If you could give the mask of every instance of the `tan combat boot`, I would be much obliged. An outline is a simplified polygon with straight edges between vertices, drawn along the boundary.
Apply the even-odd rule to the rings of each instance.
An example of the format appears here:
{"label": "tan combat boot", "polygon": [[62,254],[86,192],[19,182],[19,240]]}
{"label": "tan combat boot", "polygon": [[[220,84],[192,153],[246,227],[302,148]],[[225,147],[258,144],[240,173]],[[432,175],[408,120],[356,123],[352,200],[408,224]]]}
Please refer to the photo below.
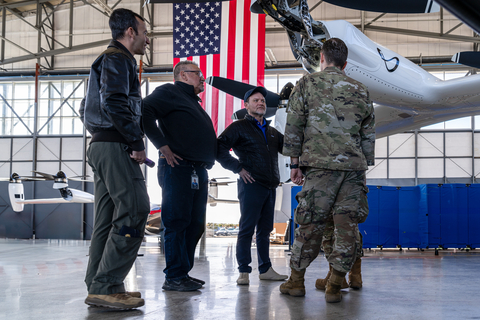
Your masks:
{"label": "tan combat boot", "polygon": [[[326,276],[325,279],[317,279],[315,285],[315,287],[319,290],[325,291],[328,280],[329,279],[331,275],[332,269],[331,265],[329,265],[329,271]],[[344,279],[342,283],[341,289],[345,289],[350,287],[349,286],[345,278]]]}
{"label": "tan combat boot", "polygon": [[361,258],[358,258],[355,262],[349,274],[349,286],[354,289],[357,290],[361,288],[362,288],[362,284],[361,265]]}
{"label": "tan combat boot", "polygon": [[280,292],[283,294],[287,294],[292,296],[299,297],[305,296],[304,276],[306,270],[304,269],[300,271],[294,270],[296,269],[291,269],[291,275],[287,282],[283,283],[280,287]]}
{"label": "tan combat boot", "polygon": [[330,303],[334,303],[342,301],[341,286],[343,281],[345,277],[346,273],[341,272],[336,270],[337,269],[332,269],[332,272],[327,284],[325,292],[325,296],[326,302]]}

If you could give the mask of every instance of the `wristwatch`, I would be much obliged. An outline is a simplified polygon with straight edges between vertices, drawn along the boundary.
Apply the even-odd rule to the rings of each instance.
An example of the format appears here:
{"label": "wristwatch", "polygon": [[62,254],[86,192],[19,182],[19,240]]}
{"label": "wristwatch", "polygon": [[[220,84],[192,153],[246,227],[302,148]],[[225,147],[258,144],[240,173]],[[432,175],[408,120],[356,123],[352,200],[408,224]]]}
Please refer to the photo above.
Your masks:
{"label": "wristwatch", "polygon": [[296,164],[289,163],[291,164],[289,165],[291,169],[298,169],[299,168],[299,164],[298,163]]}

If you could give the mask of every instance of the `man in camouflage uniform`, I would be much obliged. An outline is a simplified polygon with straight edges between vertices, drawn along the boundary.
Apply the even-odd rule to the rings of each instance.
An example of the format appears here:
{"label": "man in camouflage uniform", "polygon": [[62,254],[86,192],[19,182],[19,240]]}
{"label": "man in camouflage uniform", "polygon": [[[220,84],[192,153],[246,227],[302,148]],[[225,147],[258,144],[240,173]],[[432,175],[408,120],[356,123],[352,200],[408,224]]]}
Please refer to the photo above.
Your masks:
{"label": "man in camouflage uniform", "polygon": [[305,296],[304,278],[305,270],[319,253],[326,224],[334,222],[335,234],[331,252],[325,255],[332,268],[332,273],[327,283],[325,297],[327,302],[341,302],[341,284],[346,274],[352,267],[356,259],[357,244],[359,240],[358,224],[364,221],[368,214],[366,178],[365,172],[369,165],[374,165],[374,145],[375,137],[373,108],[366,86],[346,76],[342,71],[346,65],[348,50],[344,42],[337,38],[331,38],[323,44],[320,61],[322,71],[304,76],[296,85],[289,99],[283,154],[291,157],[291,180],[298,185],[304,184],[302,191],[297,194],[298,207],[295,211],[295,222],[300,225],[295,231],[295,236],[290,264],[291,274],[290,279],[279,288],[282,293],[297,296]]}

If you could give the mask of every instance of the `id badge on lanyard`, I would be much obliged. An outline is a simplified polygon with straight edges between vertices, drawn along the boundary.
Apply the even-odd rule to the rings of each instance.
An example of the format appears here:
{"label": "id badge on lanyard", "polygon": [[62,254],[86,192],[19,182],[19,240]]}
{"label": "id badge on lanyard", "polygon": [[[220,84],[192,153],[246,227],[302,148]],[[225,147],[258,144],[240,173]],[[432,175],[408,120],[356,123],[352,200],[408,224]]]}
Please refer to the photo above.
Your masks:
{"label": "id badge on lanyard", "polygon": [[191,189],[195,189],[198,190],[199,188],[199,179],[198,175],[197,175],[195,170],[193,170],[193,172],[191,176]]}

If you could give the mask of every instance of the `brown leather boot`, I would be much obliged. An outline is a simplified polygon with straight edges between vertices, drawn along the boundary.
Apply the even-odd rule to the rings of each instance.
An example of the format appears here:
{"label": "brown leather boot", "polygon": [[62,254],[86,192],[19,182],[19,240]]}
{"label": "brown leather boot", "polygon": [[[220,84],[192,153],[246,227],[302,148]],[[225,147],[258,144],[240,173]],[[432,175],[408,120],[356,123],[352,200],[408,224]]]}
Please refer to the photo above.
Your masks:
{"label": "brown leather boot", "polygon": [[[329,279],[331,275],[332,269],[331,265],[329,265],[329,271],[326,276],[325,279],[317,279],[315,285],[315,287],[319,290],[325,291],[328,280]],[[345,278],[342,283],[341,289],[345,289],[350,287],[349,286]]]}
{"label": "brown leather boot", "polygon": [[291,273],[290,277],[286,282],[281,285],[279,289],[282,294],[287,294],[292,296],[299,297],[305,296],[305,290],[304,281],[305,269],[298,271],[294,269],[291,269]]}
{"label": "brown leather boot", "polygon": [[362,283],[361,266],[361,258],[358,258],[355,262],[349,274],[349,286],[354,289],[357,290],[361,288],[362,288],[363,281]]}
{"label": "brown leather boot", "polygon": [[343,281],[345,277],[346,273],[341,272],[336,270],[337,269],[332,269],[332,273],[330,279],[328,280],[325,292],[325,296],[326,302],[330,303],[334,303],[342,301],[341,286]]}

